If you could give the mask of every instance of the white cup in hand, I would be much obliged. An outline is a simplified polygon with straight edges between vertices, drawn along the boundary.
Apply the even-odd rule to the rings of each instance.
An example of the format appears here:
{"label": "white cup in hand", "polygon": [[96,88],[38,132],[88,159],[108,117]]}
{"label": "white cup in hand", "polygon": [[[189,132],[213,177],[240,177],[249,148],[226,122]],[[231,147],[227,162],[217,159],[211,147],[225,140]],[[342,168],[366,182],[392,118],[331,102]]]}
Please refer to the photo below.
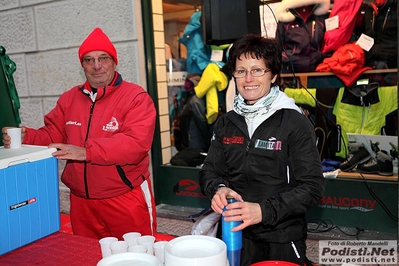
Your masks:
{"label": "white cup in hand", "polygon": [[7,129],[7,135],[10,136],[11,140],[10,147],[11,149],[20,148],[21,148],[21,128],[11,128]]}

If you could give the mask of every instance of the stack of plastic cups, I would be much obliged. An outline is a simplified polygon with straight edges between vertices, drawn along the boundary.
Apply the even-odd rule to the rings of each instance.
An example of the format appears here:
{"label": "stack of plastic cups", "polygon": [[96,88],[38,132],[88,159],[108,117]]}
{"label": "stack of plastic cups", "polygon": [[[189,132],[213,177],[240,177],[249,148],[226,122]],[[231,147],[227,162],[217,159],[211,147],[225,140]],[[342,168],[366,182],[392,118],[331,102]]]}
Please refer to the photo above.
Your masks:
{"label": "stack of plastic cups", "polygon": [[[240,266],[241,253],[242,245],[242,231],[232,232],[231,229],[241,224],[243,222],[241,221],[232,221],[228,222],[224,221],[224,219],[222,216],[222,239],[226,245],[227,247],[227,257],[230,266]],[[238,201],[232,198],[230,198],[226,200],[228,200],[228,204],[232,203]]]}

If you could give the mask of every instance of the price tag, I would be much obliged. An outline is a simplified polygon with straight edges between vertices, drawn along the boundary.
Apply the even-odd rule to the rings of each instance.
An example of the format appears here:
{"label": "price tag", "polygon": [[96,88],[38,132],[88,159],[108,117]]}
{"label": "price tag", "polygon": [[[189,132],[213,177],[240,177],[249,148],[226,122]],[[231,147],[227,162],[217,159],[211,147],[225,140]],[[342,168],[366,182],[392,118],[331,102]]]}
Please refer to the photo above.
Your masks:
{"label": "price tag", "polygon": [[337,14],[336,16],[329,18],[325,19],[326,32],[327,31],[328,31],[336,29],[339,27],[339,18]]}
{"label": "price tag", "polygon": [[374,43],[374,39],[368,35],[362,34],[361,35],[357,41],[356,44],[358,45],[364,50],[368,52],[373,47]]}
{"label": "price tag", "polygon": [[212,52],[210,60],[216,62],[221,62],[223,59],[223,50],[212,50]]}
{"label": "price tag", "polygon": [[359,85],[365,85],[369,84],[369,79],[361,79],[357,81],[356,84]]}

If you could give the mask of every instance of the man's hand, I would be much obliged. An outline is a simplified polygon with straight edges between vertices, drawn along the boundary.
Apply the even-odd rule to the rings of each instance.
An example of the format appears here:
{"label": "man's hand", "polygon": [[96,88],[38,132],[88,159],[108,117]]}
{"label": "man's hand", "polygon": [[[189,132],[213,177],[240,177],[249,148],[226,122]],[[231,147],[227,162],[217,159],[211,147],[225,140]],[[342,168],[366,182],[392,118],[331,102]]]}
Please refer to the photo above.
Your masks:
{"label": "man's hand", "polygon": [[51,148],[57,148],[57,151],[51,154],[54,156],[58,159],[63,160],[70,160],[85,161],[86,159],[86,148],[68,144],[58,143],[53,143],[48,146]]}
{"label": "man's hand", "polygon": [[[10,148],[11,141],[11,137],[7,134],[7,129],[14,128],[16,127],[3,127],[2,130],[2,141],[5,148]],[[23,143],[26,133],[26,129],[25,127],[21,127],[21,143]]]}

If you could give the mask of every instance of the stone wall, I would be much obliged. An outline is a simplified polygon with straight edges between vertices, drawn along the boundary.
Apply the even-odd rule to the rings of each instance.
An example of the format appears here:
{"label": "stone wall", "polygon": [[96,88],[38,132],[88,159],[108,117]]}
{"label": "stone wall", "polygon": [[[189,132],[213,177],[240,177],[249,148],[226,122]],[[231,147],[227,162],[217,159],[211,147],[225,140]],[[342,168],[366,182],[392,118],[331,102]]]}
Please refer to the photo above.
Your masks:
{"label": "stone wall", "polygon": [[[1,0],[0,5],[0,45],[5,47],[7,53],[17,66],[14,78],[21,103],[20,115],[22,120],[21,125],[38,128],[43,125],[43,116],[55,106],[56,101],[61,94],[75,85],[83,83],[85,79],[77,54],[80,44],[95,27],[101,27],[114,43],[118,53],[119,64],[117,69],[124,79],[140,84],[146,89],[144,51],[140,0],[59,0],[55,1],[45,0]],[[69,190],[60,181],[60,190],[61,212],[69,213]],[[60,173],[65,163],[60,162]]]}

